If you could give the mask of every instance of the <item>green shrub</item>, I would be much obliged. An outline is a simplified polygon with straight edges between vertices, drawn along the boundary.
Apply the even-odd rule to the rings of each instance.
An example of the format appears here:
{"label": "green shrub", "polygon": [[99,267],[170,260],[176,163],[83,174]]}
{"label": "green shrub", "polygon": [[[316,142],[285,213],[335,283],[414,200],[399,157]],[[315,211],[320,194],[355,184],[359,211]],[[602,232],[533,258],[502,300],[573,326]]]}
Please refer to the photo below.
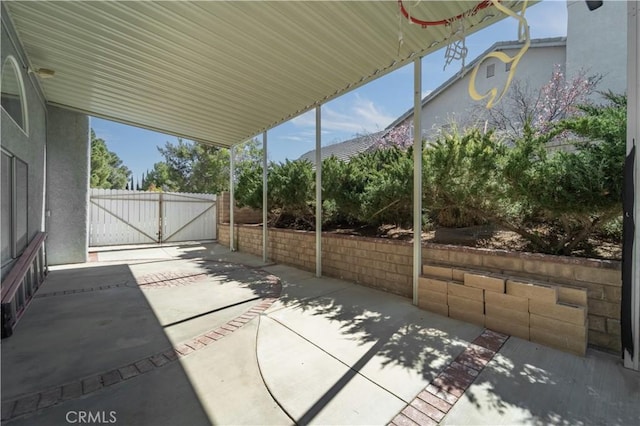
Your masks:
{"label": "green shrub", "polygon": [[[596,107],[581,107],[583,115],[554,123],[546,133],[534,132],[527,126],[512,147],[507,147],[490,131],[485,133],[477,129],[457,130],[442,135],[423,150],[423,221],[431,226],[468,226],[486,223],[492,223],[516,232],[529,241],[531,250],[547,253],[569,254],[596,232],[604,228],[603,233],[619,235],[613,223],[621,214],[622,175],[626,134],[626,97],[607,93],[608,104]],[[327,224],[376,225],[385,224],[411,225],[412,221],[413,166],[412,150],[393,147],[360,154],[345,162],[334,157],[323,160],[323,222]],[[271,164],[268,173],[269,210],[275,217],[275,224],[314,227],[315,175],[312,164],[305,161],[287,161],[281,164]],[[262,207],[262,169],[257,166],[243,168],[238,180],[237,198],[240,204],[258,208]],[[546,150],[547,143],[560,135],[579,139],[573,152]]]}
{"label": "green shrub", "polygon": [[[621,201],[626,133],[626,101],[624,97],[608,94],[609,104],[598,107],[581,107],[585,115],[561,121],[546,134],[535,136],[528,129],[513,149],[508,150],[503,163],[502,174],[506,183],[503,203],[509,203],[516,208],[499,210],[494,220],[515,230],[529,240],[534,250],[548,253],[568,255],[590,235],[612,219],[621,214]],[[549,153],[545,150],[545,144],[559,133],[568,131],[584,139],[575,143],[576,150],[572,152],[560,151]],[[540,232],[527,226],[527,221],[545,225]]]}
{"label": "green shrub", "polygon": [[239,174],[234,195],[238,206],[242,207],[247,206],[256,209],[262,209],[263,193],[263,174],[262,167],[255,165],[245,167]]}
{"label": "green shrub", "polygon": [[481,212],[495,208],[499,169],[498,164],[506,151],[506,147],[494,139],[492,133],[484,134],[476,129],[471,129],[462,134],[455,130],[445,135],[426,148],[423,163],[423,177],[424,205],[434,219],[436,225],[448,227],[454,226],[463,227],[482,224],[486,219]]}
{"label": "green shrub", "polygon": [[367,174],[366,184],[361,196],[361,211],[359,220],[372,225],[393,224],[404,226],[410,226],[412,219],[413,163],[411,149],[405,150],[395,147],[379,149],[367,155],[361,161],[355,162],[354,166],[362,168]]}
{"label": "green shrub", "polygon": [[272,166],[268,174],[268,197],[269,209],[272,211],[279,210],[280,215],[290,215],[294,217],[302,219],[312,225],[314,212],[313,207],[315,181],[313,167],[309,161],[288,161]]}
{"label": "green shrub", "polygon": [[361,200],[361,195],[364,189],[366,178],[358,167],[352,163],[348,163],[333,157],[323,160],[322,171],[322,193],[323,203],[329,207],[325,212],[327,220],[326,221],[330,223],[354,223],[358,222],[360,216]]}

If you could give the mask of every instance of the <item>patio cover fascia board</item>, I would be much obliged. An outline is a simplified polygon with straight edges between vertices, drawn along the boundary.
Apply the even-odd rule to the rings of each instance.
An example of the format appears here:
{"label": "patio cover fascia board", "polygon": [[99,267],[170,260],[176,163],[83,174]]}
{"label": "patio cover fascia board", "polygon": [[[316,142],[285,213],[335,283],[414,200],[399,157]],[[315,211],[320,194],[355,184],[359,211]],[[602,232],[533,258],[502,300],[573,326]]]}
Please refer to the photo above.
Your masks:
{"label": "patio cover fascia board", "polygon": [[[47,101],[53,105],[120,122],[224,147],[241,143],[407,64],[446,45],[452,31],[446,26],[422,28],[400,18],[397,1],[359,2],[6,2],[7,9],[32,66],[50,68],[57,72],[54,78],[41,81]],[[414,10],[439,19],[454,16],[474,8],[478,1],[424,1]],[[492,6],[472,16],[465,17],[465,34],[470,34],[506,17]],[[515,11],[522,6],[522,1],[505,1],[501,3]]]}

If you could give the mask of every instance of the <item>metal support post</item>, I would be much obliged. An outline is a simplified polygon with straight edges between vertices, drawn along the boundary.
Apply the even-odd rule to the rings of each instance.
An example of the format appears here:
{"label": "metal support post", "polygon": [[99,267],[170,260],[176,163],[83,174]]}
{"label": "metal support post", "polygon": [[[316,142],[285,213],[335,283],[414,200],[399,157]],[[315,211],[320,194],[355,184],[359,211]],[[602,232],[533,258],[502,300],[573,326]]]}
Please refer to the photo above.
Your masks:
{"label": "metal support post", "polygon": [[321,278],[322,274],[322,211],[322,171],[321,148],[321,106],[316,106],[316,141],[315,156],[316,178],[316,259],[316,276]]}
{"label": "metal support post", "polygon": [[267,133],[266,130],[263,134],[263,153],[262,157],[263,175],[263,197],[262,208],[263,206],[262,217],[263,226],[262,233],[263,255],[263,262],[266,263],[268,258],[268,249],[267,245],[268,237],[267,216],[268,208],[268,202],[267,195],[268,191],[267,154]]}
{"label": "metal support post", "polygon": [[235,156],[235,148],[233,145],[229,148],[230,152],[230,165],[229,188],[229,211],[230,233],[230,251],[236,251],[235,242],[234,217],[234,210],[235,202],[234,193],[235,181],[234,177],[235,161],[234,154]]}
{"label": "metal support post", "polygon": [[414,106],[413,129],[413,156],[414,164],[413,187],[413,230],[414,234],[413,243],[413,304],[418,305],[418,292],[419,278],[421,274],[422,264],[421,245],[422,223],[422,149],[421,110],[422,90],[421,57],[414,59]]}

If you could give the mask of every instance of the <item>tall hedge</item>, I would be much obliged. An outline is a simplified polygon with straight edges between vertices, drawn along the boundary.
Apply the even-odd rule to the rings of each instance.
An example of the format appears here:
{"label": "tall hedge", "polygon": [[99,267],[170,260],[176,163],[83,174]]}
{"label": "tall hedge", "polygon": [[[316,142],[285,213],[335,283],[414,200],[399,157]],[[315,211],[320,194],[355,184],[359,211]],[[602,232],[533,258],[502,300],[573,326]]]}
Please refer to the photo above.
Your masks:
{"label": "tall hedge", "polygon": [[[624,158],[626,131],[626,97],[607,93],[605,105],[581,107],[583,114],[554,124],[544,133],[537,132],[526,126],[522,136],[508,147],[490,131],[486,133],[474,128],[463,131],[454,130],[426,143],[423,152],[423,211],[438,226],[466,226],[482,223],[491,223],[516,232],[529,241],[531,251],[568,255],[591,235],[621,214],[622,170]],[[360,154],[346,163],[334,157],[323,160],[323,222],[335,225],[360,225],[377,226],[383,224],[412,225],[413,160],[411,148],[390,147]],[[272,221],[276,225],[300,225],[313,228],[315,182],[313,165],[305,161],[288,161],[280,164],[271,164],[268,171],[269,205]],[[239,177],[237,193],[238,204],[262,208],[262,172],[260,168],[250,168]],[[549,151],[546,145],[559,136],[575,146],[571,151]]]}

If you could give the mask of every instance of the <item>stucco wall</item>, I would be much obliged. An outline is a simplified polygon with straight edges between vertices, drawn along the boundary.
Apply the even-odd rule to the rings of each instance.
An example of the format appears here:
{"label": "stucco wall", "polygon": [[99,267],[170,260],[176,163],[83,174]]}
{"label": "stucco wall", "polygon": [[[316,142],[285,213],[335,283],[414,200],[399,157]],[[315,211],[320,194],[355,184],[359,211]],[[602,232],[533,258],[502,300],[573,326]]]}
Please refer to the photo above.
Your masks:
{"label": "stucco wall", "polygon": [[88,233],[88,195],[90,168],[90,143],[89,118],[85,115],[54,107],[49,107],[48,114],[47,194],[49,215],[47,219],[47,227],[49,234],[47,245],[47,253],[50,264],[78,263],[87,261]]}
{"label": "stucco wall", "polygon": [[[569,76],[574,75],[581,68],[587,69],[587,74],[600,74],[604,76],[597,90],[611,90],[616,93],[626,93],[627,39],[627,1],[604,1],[602,7],[590,12],[583,0],[567,2],[568,12],[567,43],[567,72]],[[594,95],[595,99],[600,99],[600,95]]]}
{"label": "stucco wall", "polygon": [[[458,80],[424,106],[422,110],[422,123],[423,135],[428,138],[436,132],[441,126],[450,124],[453,120],[461,126],[476,121],[483,121],[481,113],[486,102],[477,102],[470,98],[468,90],[471,77],[471,73],[467,73],[463,78]],[[523,57],[516,71],[516,80],[534,90],[538,90],[549,81],[556,64],[563,66],[565,62],[565,46],[532,47]],[[477,91],[482,94],[494,87],[502,89],[507,79],[508,74],[504,63],[494,58],[489,58],[481,64],[475,83]],[[495,75],[487,78],[487,68],[490,64],[495,66]],[[503,52],[514,57],[518,50],[507,50]],[[412,122],[412,116],[407,121]]]}
{"label": "stucco wall", "polygon": [[[3,149],[27,163],[28,167],[28,197],[27,230],[29,241],[38,232],[44,230],[44,174],[46,143],[46,111],[43,100],[40,96],[37,88],[24,67],[20,71],[24,83],[27,107],[28,124],[26,133],[21,130],[3,109],[1,113],[0,124],[1,133],[0,142]],[[5,18],[3,9],[0,56],[2,65],[9,55],[14,56],[20,65],[25,66],[21,54],[10,40],[9,33],[13,31]],[[7,271],[5,267],[2,276]]]}

